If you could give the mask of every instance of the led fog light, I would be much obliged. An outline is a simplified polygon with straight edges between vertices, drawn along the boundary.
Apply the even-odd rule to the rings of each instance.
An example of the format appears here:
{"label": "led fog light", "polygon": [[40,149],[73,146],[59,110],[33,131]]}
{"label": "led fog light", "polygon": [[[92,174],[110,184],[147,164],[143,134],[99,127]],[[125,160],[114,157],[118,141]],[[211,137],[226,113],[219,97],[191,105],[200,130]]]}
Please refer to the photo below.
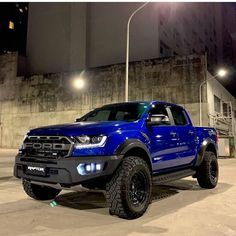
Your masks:
{"label": "led fog light", "polygon": [[94,173],[98,173],[102,171],[104,165],[100,163],[82,163],[77,166],[77,170],[80,175],[86,175]]}

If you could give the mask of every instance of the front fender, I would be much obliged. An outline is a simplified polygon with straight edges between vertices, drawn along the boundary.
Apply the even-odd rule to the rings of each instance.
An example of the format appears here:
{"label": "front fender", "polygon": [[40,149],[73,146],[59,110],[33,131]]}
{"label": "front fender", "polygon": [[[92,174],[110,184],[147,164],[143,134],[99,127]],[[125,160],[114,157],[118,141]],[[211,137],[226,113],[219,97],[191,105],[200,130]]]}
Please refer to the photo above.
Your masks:
{"label": "front fender", "polygon": [[148,149],[144,143],[137,139],[130,139],[128,140],[127,140],[121,144],[119,146],[116,150],[115,153],[117,155],[123,155],[129,151],[130,150],[134,148],[142,148],[146,152],[149,157],[150,157],[150,153]]}

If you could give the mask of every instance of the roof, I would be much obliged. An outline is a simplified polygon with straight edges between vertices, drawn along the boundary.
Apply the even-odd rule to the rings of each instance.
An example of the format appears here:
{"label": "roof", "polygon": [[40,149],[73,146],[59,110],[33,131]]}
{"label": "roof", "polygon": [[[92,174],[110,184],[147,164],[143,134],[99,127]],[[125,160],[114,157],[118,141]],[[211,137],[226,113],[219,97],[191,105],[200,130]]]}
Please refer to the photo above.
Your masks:
{"label": "roof", "polygon": [[114,103],[106,104],[103,106],[112,105],[119,105],[123,104],[142,103],[151,104],[149,105],[154,104],[155,104],[155,103],[168,105],[173,106],[173,105],[179,107],[184,108],[181,106],[173,103],[157,100],[153,100],[151,101],[132,101],[124,102]]}

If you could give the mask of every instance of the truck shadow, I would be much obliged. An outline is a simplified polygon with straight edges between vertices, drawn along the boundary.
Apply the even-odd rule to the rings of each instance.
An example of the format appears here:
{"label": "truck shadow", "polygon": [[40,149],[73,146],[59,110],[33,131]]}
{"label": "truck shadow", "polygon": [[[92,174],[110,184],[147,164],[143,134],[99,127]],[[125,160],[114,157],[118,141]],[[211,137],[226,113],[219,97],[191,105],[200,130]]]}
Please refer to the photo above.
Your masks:
{"label": "truck shadow", "polygon": [[[67,193],[57,196],[55,200],[57,204],[62,206],[80,210],[88,210],[93,209],[106,208],[108,207],[106,201],[104,194],[104,192],[99,190],[98,191],[94,190],[87,190],[89,191],[73,192]],[[179,193],[178,189],[173,188],[172,186],[167,186],[164,185],[160,186],[154,186],[152,192],[152,203],[156,201],[170,197],[178,193]]]}
{"label": "truck shadow", "polygon": [[8,181],[14,178],[12,177],[14,176],[2,176],[4,177],[0,177],[0,182],[3,182]]}
{"label": "truck shadow", "polygon": [[[195,180],[187,180],[183,179],[164,185],[157,185],[153,186],[152,195],[152,203],[149,208],[148,215],[156,217],[156,213],[152,212],[151,208],[161,208],[161,210],[158,210],[158,215],[161,216],[176,211],[176,210],[196,202],[200,201],[205,198],[209,196],[222,193],[229,189],[231,185],[224,183],[219,183],[216,189],[201,189]],[[82,192],[72,192],[59,195],[55,200],[58,205],[75,209],[81,210],[85,210],[105,215],[109,215],[105,198],[103,191],[84,191]],[[162,209],[161,202],[166,200],[171,197],[174,202],[174,204],[169,207]],[[177,197],[181,192],[186,191],[181,197]]]}

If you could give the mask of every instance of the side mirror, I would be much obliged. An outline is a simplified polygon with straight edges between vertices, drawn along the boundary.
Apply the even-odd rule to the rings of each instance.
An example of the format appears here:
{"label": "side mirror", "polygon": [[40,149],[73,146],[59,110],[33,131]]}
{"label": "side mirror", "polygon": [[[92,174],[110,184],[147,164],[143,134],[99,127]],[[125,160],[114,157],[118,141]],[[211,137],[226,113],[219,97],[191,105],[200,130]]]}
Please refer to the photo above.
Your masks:
{"label": "side mirror", "polygon": [[76,122],[80,122],[80,118],[76,118],[75,121]]}
{"label": "side mirror", "polygon": [[159,114],[155,115],[152,115],[148,118],[147,123],[148,126],[161,125],[170,125],[170,122],[169,117],[163,114]]}

